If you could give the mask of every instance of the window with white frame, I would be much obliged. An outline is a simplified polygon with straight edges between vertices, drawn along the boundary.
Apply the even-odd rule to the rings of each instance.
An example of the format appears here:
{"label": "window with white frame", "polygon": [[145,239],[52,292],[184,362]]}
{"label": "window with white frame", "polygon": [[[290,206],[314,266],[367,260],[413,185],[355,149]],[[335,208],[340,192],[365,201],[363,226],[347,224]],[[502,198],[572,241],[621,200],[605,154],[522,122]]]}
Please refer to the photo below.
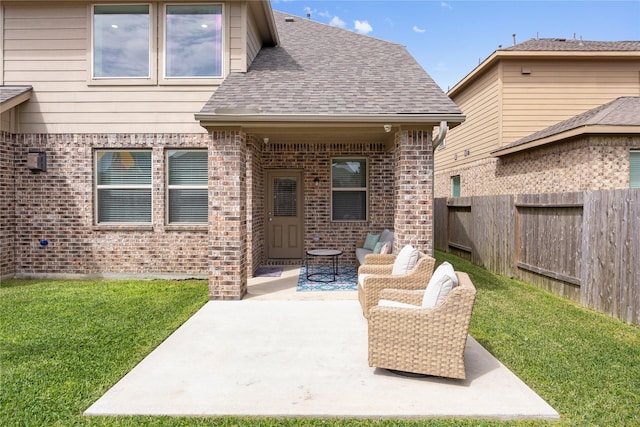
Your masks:
{"label": "window with white frame", "polygon": [[165,78],[217,78],[222,77],[223,40],[222,27],[222,4],[186,4],[175,5],[167,4],[165,10],[164,59],[165,57],[164,72]]}
{"label": "window with white frame", "polygon": [[358,158],[351,159],[332,159],[331,179],[332,185],[332,221],[352,221],[367,220],[368,192],[367,163],[366,159]]}
{"label": "window with white frame", "polygon": [[207,150],[172,150],[167,152],[167,192],[168,198],[167,219],[169,224],[206,224],[208,220],[208,157]]}
{"label": "window with white frame", "polygon": [[152,220],[152,166],[150,150],[97,150],[95,154],[95,183],[96,223],[101,224],[150,224]]}
{"label": "window with white frame", "polygon": [[152,30],[150,8],[149,4],[121,4],[117,5],[93,5],[92,58],[92,78],[97,79],[122,78],[140,78],[147,79],[151,77],[151,50]]}

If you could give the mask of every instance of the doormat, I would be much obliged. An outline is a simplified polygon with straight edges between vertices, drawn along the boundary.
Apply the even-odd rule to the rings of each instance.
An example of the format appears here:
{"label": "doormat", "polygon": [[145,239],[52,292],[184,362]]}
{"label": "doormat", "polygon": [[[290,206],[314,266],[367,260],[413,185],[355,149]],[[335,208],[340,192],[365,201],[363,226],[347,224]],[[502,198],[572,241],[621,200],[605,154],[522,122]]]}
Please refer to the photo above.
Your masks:
{"label": "doormat", "polygon": [[357,267],[352,265],[340,266],[338,269],[338,273],[334,282],[329,282],[333,277],[331,270],[333,266],[312,266],[312,272],[320,274],[314,274],[314,278],[323,282],[312,281],[307,279],[307,267],[303,265],[300,269],[300,273],[297,288],[297,292],[319,291],[357,291]]}
{"label": "doormat", "polygon": [[280,277],[283,271],[282,267],[278,267],[260,266],[254,273],[254,277]]}

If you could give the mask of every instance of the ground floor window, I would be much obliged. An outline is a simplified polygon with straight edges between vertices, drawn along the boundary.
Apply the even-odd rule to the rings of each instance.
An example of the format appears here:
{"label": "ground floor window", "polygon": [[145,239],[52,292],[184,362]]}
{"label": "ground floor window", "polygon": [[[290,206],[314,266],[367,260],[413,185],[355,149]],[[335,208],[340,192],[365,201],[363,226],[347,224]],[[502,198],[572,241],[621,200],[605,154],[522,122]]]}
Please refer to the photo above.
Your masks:
{"label": "ground floor window", "polygon": [[460,197],[461,187],[460,175],[456,175],[451,177],[452,191],[452,197],[456,198]]}
{"label": "ground floor window", "polygon": [[630,188],[640,188],[640,150],[630,150]]}
{"label": "ground floor window", "polygon": [[332,166],[331,176],[332,188],[332,221],[350,221],[367,220],[368,189],[367,159],[355,158],[353,159],[332,159]]}
{"label": "ground floor window", "polygon": [[208,157],[207,150],[195,150],[191,151],[181,150],[167,151],[167,164],[168,224],[174,224],[181,223],[206,224],[208,220]]}
{"label": "ground floor window", "polygon": [[151,150],[100,150],[95,152],[95,186],[96,220],[97,224],[112,223],[118,224],[123,223],[150,224],[152,220],[152,193]]}

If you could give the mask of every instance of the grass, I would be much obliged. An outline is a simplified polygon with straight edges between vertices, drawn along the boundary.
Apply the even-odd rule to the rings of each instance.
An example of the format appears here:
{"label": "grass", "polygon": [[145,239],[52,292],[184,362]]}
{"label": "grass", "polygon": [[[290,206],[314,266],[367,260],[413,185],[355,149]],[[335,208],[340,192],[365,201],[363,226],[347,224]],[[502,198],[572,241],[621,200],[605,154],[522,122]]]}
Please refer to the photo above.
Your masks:
{"label": "grass", "polygon": [[271,426],[417,426],[498,425],[537,426],[548,425],[571,426],[575,425],[624,426],[640,425],[640,329],[579,307],[572,303],[520,282],[494,275],[449,254],[435,253],[438,261],[448,260],[459,270],[468,271],[478,291],[470,333],[486,348],[513,371],[557,410],[563,418],[558,422],[442,419],[425,421],[385,420],[258,418],[84,417],[81,413],[205,303],[207,291],[204,281],[3,281],[0,296],[0,426],[234,426],[242,425]]}

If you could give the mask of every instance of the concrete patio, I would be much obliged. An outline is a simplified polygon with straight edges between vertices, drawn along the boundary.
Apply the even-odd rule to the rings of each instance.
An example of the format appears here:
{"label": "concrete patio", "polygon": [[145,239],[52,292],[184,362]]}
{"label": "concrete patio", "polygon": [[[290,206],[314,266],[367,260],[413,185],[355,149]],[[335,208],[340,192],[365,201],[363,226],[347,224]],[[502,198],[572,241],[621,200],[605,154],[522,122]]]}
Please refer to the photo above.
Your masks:
{"label": "concrete patio", "polygon": [[465,353],[467,380],[457,380],[433,377],[407,377],[367,366],[367,323],[361,312],[355,291],[296,293],[297,268],[287,268],[280,278],[250,278],[249,295],[242,301],[212,301],[207,304],[86,411],[86,415],[134,415],[211,416],[233,415],[248,416],[405,418],[452,417],[506,419],[559,419],[558,413],[473,339],[469,338]]}

